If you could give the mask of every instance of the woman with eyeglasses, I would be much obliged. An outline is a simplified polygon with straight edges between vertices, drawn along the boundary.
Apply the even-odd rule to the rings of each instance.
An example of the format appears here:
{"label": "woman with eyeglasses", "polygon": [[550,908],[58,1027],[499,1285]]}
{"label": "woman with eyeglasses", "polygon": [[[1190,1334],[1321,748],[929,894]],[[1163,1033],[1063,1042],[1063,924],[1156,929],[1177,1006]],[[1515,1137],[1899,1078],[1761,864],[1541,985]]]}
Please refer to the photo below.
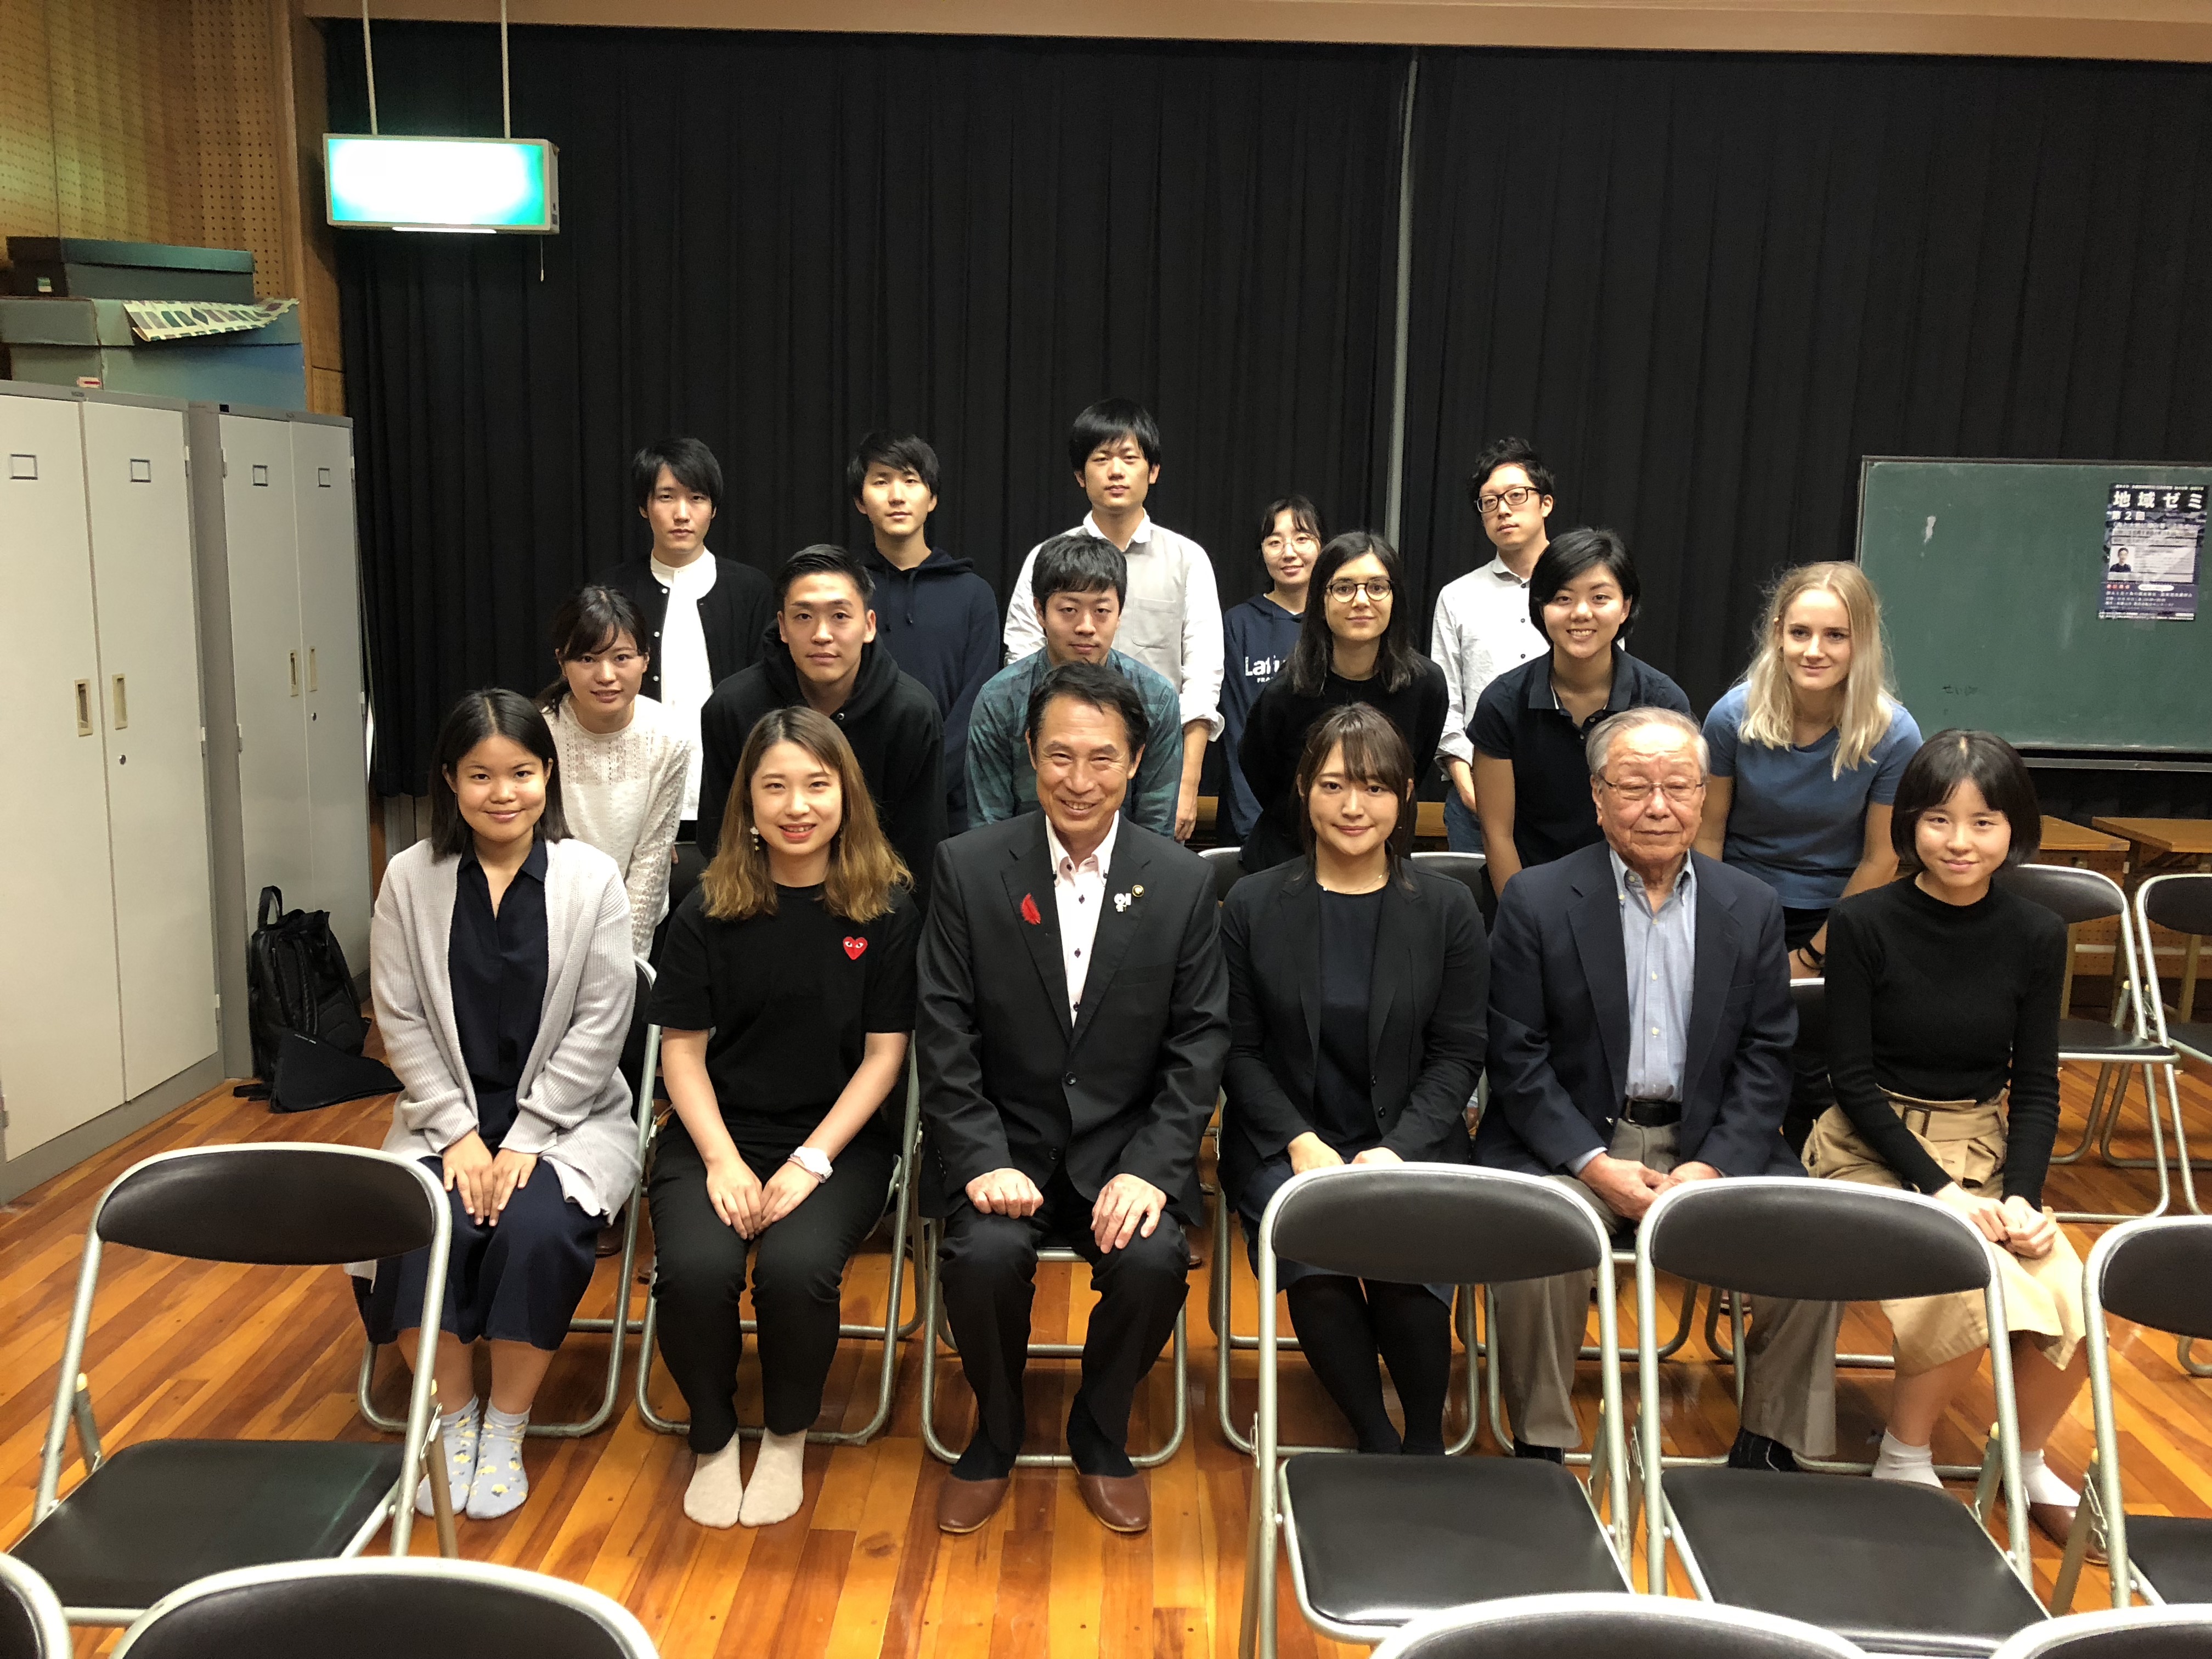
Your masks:
{"label": "woman with eyeglasses", "polygon": [[1296,776],[1308,732],[1328,710],[1358,702],[1372,705],[1392,720],[1416,757],[1413,781],[1417,791],[1434,762],[1449,703],[1443,672],[1414,645],[1417,606],[1404,588],[1401,562],[1389,543],[1371,532],[1356,531],[1336,537],[1322,549],[1313,568],[1308,604],[1289,662],[1255,702],[1237,754],[1246,780],[1261,811],[1243,844],[1243,866],[1253,873],[1302,856]]}
{"label": "woman with eyeglasses", "polygon": [[1267,592],[1252,596],[1224,614],[1225,665],[1220,705],[1224,725],[1221,740],[1225,776],[1222,805],[1230,836],[1241,845],[1259,817],[1260,805],[1243,773],[1237,752],[1255,700],[1282,669],[1294,648],[1309,599],[1311,573],[1325,538],[1318,509],[1305,497],[1293,494],[1273,503],[1262,516],[1258,550],[1272,585]]}
{"label": "woman with eyeglasses", "polygon": [[1633,708],[1658,706],[1694,719],[1687,697],[1669,677],[1629,654],[1624,647],[1639,609],[1641,581],[1622,538],[1609,529],[1577,528],[1552,539],[1537,562],[1528,585],[1528,614],[1551,642],[1551,650],[1498,677],[1485,689],[1468,731],[1474,748],[1475,787],[1492,891],[1498,893],[1525,866],[1550,862],[1603,839],[1591,802],[1584,739],[1606,717]]}

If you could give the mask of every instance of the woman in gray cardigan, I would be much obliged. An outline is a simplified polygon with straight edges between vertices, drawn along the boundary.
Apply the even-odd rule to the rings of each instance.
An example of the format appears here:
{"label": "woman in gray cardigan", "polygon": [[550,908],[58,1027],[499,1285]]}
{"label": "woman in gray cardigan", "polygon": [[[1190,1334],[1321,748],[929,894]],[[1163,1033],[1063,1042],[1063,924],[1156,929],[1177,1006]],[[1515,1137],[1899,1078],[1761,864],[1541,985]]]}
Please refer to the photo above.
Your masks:
{"label": "woman in gray cardigan", "polygon": [[[417,1158],[439,1173],[453,1200],[453,1239],[435,1365],[453,1508],[481,1520],[508,1514],[527,1497],[520,1443],[533,1398],[592,1275],[596,1231],[632,1190],[638,1173],[629,1095],[617,1068],[635,997],[629,908],[620,870],[606,854],[567,834],[550,732],[537,708],[513,692],[497,690],[467,694],[447,716],[436,744],[430,836],[391,860],[374,908],[370,979],[388,1062],[404,1085],[383,1150]],[[362,1304],[372,1340],[399,1342],[411,1366],[427,1289],[427,1249],[380,1262]],[[479,1340],[489,1344],[492,1390],[479,1418],[471,1352]],[[418,1489],[417,1510],[432,1512],[428,1480]]]}

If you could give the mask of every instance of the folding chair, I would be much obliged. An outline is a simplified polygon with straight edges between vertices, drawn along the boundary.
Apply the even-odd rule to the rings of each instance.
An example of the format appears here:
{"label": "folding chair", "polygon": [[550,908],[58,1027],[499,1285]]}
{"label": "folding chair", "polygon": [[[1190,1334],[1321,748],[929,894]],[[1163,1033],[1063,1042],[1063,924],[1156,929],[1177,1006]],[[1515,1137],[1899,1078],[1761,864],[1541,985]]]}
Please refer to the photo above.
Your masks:
{"label": "folding chair", "polygon": [[[2172,872],[2149,878],[2137,890],[2135,902],[2136,943],[2142,966],[2143,1004],[2152,1022],[2151,1040],[2203,1065],[2212,1066],[2212,1020],[2201,1016],[2196,1006],[2199,957],[2203,939],[2212,934],[2212,872]],[[2167,1020],[2152,934],[2154,926],[2183,935],[2186,942],[2174,1019]],[[2177,1068],[2169,1063],[2164,1069],[2173,1118],[2185,1200],[2193,1213],[2202,1214],[2182,1123]]]}
{"label": "folding chair", "polygon": [[[530,1421],[524,1432],[530,1437],[574,1438],[593,1434],[611,1419],[617,1402],[623,1349],[629,1328],[629,1291],[635,1264],[640,1212],[644,1202],[643,1158],[653,1116],[653,1091],[661,1030],[647,1018],[656,972],[644,958],[635,959],[636,988],[632,1017],[632,1034],[643,1028],[644,1066],[634,1099],[633,1112],[640,1125],[640,1176],[623,1205],[623,1245],[612,1317],[573,1317],[568,1328],[571,1334],[605,1334],[610,1339],[605,1376],[599,1402],[590,1415],[577,1421]],[[377,1345],[367,1341],[356,1381],[356,1407],[364,1420],[385,1432],[398,1432],[404,1425],[378,1410],[371,1397]]]}
{"label": "folding chair", "polygon": [[1616,1659],[1863,1659],[1862,1650],[1826,1631],[1791,1620],[1729,1607],[1650,1596],[1589,1594],[1525,1596],[1448,1610],[1409,1625],[1376,1650],[1372,1659],[1580,1659],[1583,1655]]}
{"label": "folding chair", "polygon": [[[809,1429],[809,1444],[863,1445],[881,1433],[890,1420],[896,1388],[899,1342],[914,1333],[921,1322],[918,1315],[902,1322],[904,1261],[910,1249],[919,1263],[920,1236],[913,1199],[913,1176],[917,1164],[920,1132],[918,1073],[915,1048],[908,1042],[905,1106],[891,1185],[892,1257],[886,1290],[885,1315],[881,1325],[840,1322],[839,1339],[877,1341],[882,1345],[876,1407],[868,1422],[858,1430]],[[650,1402],[649,1382],[658,1332],[657,1259],[643,1316],[635,1400],[641,1419],[657,1433],[683,1435],[689,1433],[690,1423],[665,1417]],[[657,1126],[648,1113],[641,1119],[640,1159],[641,1170],[648,1170]],[[649,1094],[658,1057],[657,1030],[645,1072],[645,1089]],[[760,1438],[765,1427],[740,1422],[740,1437]],[[739,1321],[743,1334],[757,1334],[757,1321],[749,1318]]]}
{"label": "folding chair", "polygon": [[[92,1216],[41,1462],[33,1527],[13,1553],[53,1586],[73,1624],[125,1624],[187,1582],[231,1568],[356,1554],[389,1519],[392,1553],[406,1553],[414,1518],[414,1483],[428,1468],[434,1411],[434,1364],[424,1363],[414,1381],[403,1443],[155,1439],[103,1455],[82,1367],[104,1245],[112,1243],[203,1261],[280,1266],[335,1266],[428,1249],[431,1282],[442,1282],[449,1246],[450,1217],[440,1183],[415,1160],[341,1146],[265,1143],[173,1150],[136,1164],[103,1193]],[[74,1418],[88,1474],[65,1498],[58,1497],[67,1431]],[[444,1482],[431,1480],[441,1553],[457,1554]],[[435,1356],[439,1310],[425,1310],[421,1352]]]}
{"label": "folding chair", "polygon": [[2059,1614],[2069,1612],[2093,1528],[2100,1522],[2106,1540],[2113,1607],[2130,1608],[2136,1594],[2153,1605],[2212,1602],[2212,1518],[2126,1514],[2124,1510],[2117,1410],[2112,1393],[2106,1315],[2108,1310],[2151,1330],[2183,1337],[2212,1336],[2212,1218],[2171,1218],[2130,1222],[2106,1232],[2094,1246],[2083,1269],[2090,1395],[2097,1444],[2054,1588],[2051,1607]]}
{"label": "folding chair", "polygon": [[1200,854],[1211,867],[1217,902],[1224,902],[1231,889],[1248,873],[1241,863],[1241,847],[1232,845],[1212,847],[1201,849]]}
{"label": "folding chair", "polygon": [[1610,1244],[1598,1219],[1572,1195],[1541,1177],[1457,1165],[1338,1166],[1292,1176],[1271,1200],[1261,1224],[1260,1250],[1261,1390],[1239,1659],[1273,1659],[1276,1650],[1276,1565],[1279,1532],[1304,1618],[1332,1639],[1376,1644],[1415,1618],[1463,1604],[1540,1592],[1629,1592],[1623,1558],[1631,1540],[1617,1331],[1612,1300],[1599,1297],[1605,1409],[1600,1429],[1614,1515],[1609,1529],[1582,1481],[1549,1461],[1478,1456],[1431,1458],[1346,1454],[1284,1456],[1279,1442],[1278,1261],[1286,1256],[1328,1272],[1405,1283],[1504,1282],[1596,1269],[1609,1260]]}
{"label": "folding chair", "polygon": [[1486,866],[1486,855],[1482,853],[1444,852],[1416,852],[1411,854],[1412,860],[1431,872],[1455,878],[1467,887],[1480,906],[1484,885],[1484,872]]}
{"label": "folding chair", "polygon": [[2021,1632],[1997,1650],[1995,1659],[2200,1659],[2212,1650],[2212,1609],[2197,1605],[2108,1610],[2057,1618]]}
{"label": "folding chair", "polygon": [[357,1560],[246,1568],[204,1578],[167,1596],[131,1628],[114,1651],[113,1659],[236,1659],[236,1656],[313,1655],[316,1659],[391,1659],[402,1655],[455,1654],[475,1659],[653,1659],[654,1647],[635,1615],[599,1591],[541,1574],[484,1562],[425,1559]]}
{"label": "folding chair", "polygon": [[[2177,1056],[2171,1047],[2152,1036],[2144,1007],[2143,986],[2127,897],[2117,884],[2099,872],[2073,866],[2027,864],[2003,872],[1999,880],[2010,890],[2050,909],[2069,925],[2069,968],[2073,927],[2117,918],[2124,982],[2117,990],[2110,1023],[2066,1017],[2060,1018],[2058,1060],[2096,1066],[2097,1078],[2081,1140],[2072,1150],[2051,1154],[2052,1165],[2079,1162],[2096,1139],[2100,1158],[2111,1168],[2155,1168],[2158,1179],[2158,1202],[2142,1215],[2162,1215],[2171,1204],[2170,1179],[2159,1107],[2158,1068],[2172,1068]],[[2126,1158],[2113,1154],[2112,1141],[2134,1068],[2142,1071],[2153,1146],[2152,1159]],[[2060,1221],[2113,1224],[2135,1218],[2124,1212],[2061,1212]]]}
{"label": "folding chair", "polygon": [[[1660,1195],[1641,1224],[1638,1258],[1644,1469],[1648,1584],[1663,1586],[1669,1540],[1701,1599],[1820,1625],[1873,1652],[1984,1654],[2045,1613],[2033,1595],[2026,1505],[2020,1489],[2016,1415],[2002,1289],[1990,1248],[1960,1215],[1929,1197],[1868,1186],[1799,1178],[1746,1177],[1680,1185]],[[1662,1469],[1659,1379],[1650,1355],[1657,1273],[1664,1270],[1739,1293],[1827,1302],[1890,1299],[1979,1290],[1985,1300],[2011,1553],[1998,1549],[1972,1509],[1929,1487],[1829,1474],[1784,1474],[1721,1467]]]}
{"label": "folding chair", "polygon": [[0,1553],[0,1659],[73,1659],[73,1641],[61,1603],[44,1578],[11,1556]]}

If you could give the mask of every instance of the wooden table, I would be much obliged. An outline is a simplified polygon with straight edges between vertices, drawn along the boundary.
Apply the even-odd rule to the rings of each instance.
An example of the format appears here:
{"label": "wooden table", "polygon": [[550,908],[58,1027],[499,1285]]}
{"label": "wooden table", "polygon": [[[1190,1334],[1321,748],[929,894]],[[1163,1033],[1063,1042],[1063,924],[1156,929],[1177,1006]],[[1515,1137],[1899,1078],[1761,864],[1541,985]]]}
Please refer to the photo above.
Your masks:
{"label": "wooden table", "polygon": [[[2135,849],[2128,885],[2131,894],[2149,876],[2166,872],[2199,867],[2201,860],[2212,857],[2212,819],[2197,819],[2099,817],[2093,819],[2094,828],[2127,839]],[[2183,962],[2177,1011],[2179,1019],[2191,1018],[2200,963],[2201,940],[2192,935],[2182,948]]]}

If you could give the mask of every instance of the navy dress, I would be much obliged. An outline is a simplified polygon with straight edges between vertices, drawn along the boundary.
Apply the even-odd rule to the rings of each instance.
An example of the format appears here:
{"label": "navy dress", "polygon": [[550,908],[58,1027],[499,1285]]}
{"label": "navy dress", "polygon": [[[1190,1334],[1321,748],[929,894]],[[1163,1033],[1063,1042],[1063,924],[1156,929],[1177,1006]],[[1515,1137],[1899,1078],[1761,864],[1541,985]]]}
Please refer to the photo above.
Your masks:
{"label": "navy dress", "polygon": [[[544,886],[548,854],[539,839],[494,911],[487,878],[472,846],[461,856],[448,948],[448,967],[456,1027],[477,1109],[478,1133],[495,1154],[516,1119],[518,1087],[538,1034],[550,963]],[[514,1192],[495,1226],[471,1219],[457,1190],[449,1195],[453,1227],[441,1331],[465,1343],[483,1340],[522,1341],[548,1351],[558,1348],[593,1273],[598,1220],[563,1194],[556,1169],[541,1158],[526,1182]],[[428,1249],[379,1262],[375,1279],[361,1299],[371,1339],[382,1344],[419,1324],[427,1282]],[[442,1160],[426,1158],[425,1165],[442,1179]]]}

